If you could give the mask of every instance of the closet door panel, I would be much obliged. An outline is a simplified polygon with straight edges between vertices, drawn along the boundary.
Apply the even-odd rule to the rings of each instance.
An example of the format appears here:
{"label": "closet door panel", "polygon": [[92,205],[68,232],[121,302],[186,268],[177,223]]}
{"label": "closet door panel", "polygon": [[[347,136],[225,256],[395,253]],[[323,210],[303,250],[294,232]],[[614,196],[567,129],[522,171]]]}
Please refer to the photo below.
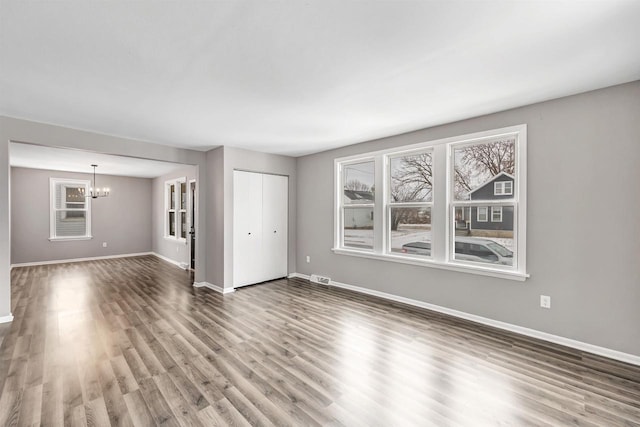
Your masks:
{"label": "closet door panel", "polygon": [[263,218],[263,237],[264,271],[265,275],[263,280],[268,280],[287,276],[288,248],[288,177],[284,176],[264,174],[263,177],[263,192],[262,196]]}
{"label": "closet door panel", "polygon": [[234,286],[240,286],[261,281],[264,274],[264,260],[262,248],[263,223],[262,206],[262,174],[239,171],[234,171],[234,227],[233,256],[234,274],[233,278]]}

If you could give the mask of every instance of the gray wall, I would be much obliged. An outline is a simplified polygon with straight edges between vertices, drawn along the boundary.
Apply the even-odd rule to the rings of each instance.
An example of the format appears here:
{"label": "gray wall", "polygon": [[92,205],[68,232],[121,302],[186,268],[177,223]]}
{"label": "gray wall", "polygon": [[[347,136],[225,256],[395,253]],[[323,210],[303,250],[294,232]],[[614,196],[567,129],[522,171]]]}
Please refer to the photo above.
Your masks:
{"label": "gray wall", "polygon": [[187,183],[191,180],[196,179],[197,169],[195,166],[186,166],[171,173],[152,180],[152,207],[150,215],[152,219],[151,223],[152,233],[152,251],[177,262],[190,264],[190,259],[189,244],[164,237],[165,203],[164,185],[167,180],[186,177]]}
{"label": "gray wall", "polygon": [[[49,177],[60,178],[91,180],[93,175],[87,174],[20,168],[11,168],[11,263],[13,264],[147,252],[151,251],[151,179],[97,175],[97,181],[111,187],[111,195],[106,198],[91,200],[91,227],[93,239],[89,240],[57,241],[49,241],[50,232],[49,211]],[[102,248],[102,242],[107,242],[107,248]]]}
{"label": "gray wall", "polygon": [[9,154],[9,138],[5,138],[5,132],[0,121],[0,318],[11,315],[10,263],[10,244],[11,240],[10,223],[11,219],[10,214],[10,177]]}
{"label": "gray wall", "polygon": [[[206,203],[207,193],[207,183],[204,177],[204,166],[206,155],[202,152],[171,147],[134,140],[29,121],[0,116],[0,317],[9,315],[11,310],[10,271],[10,186],[9,141],[36,143],[41,145],[79,149],[107,154],[120,155],[194,165],[198,165],[198,198],[201,203]],[[205,239],[199,239],[196,247],[197,257],[195,279],[201,282],[206,276],[206,263],[201,261],[207,258]],[[197,225],[201,233],[206,236],[205,210],[201,209],[198,213]]]}
{"label": "gray wall", "polygon": [[206,281],[218,287],[224,287],[224,193],[224,148],[220,147],[206,153],[206,178],[208,183],[209,193],[206,203],[207,221],[207,232],[206,236],[207,246],[207,276]]}
{"label": "gray wall", "polygon": [[[299,158],[298,163],[298,209],[297,260],[310,254],[312,263],[299,262],[298,273],[318,273],[330,276],[333,280],[406,297],[640,356],[640,190],[640,81],[627,84],[370,142]],[[531,276],[525,283],[457,272],[333,254],[333,160],[338,157],[514,125],[528,124],[528,198],[527,267]],[[552,296],[552,309],[539,308],[540,294]],[[612,216],[602,222],[603,209]]]}
{"label": "gray wall", "polygon": [[234,169],[249,171],[284,175],[289,176],[289,219],[288,236],[289,244],[288,269],[289,273],[296,272],[296,214],[297,210],[296,195],[296,159],[291,157],[263,153],[228,147],[223,147],[224,157],[224,288],[233,287],[233,173]]}

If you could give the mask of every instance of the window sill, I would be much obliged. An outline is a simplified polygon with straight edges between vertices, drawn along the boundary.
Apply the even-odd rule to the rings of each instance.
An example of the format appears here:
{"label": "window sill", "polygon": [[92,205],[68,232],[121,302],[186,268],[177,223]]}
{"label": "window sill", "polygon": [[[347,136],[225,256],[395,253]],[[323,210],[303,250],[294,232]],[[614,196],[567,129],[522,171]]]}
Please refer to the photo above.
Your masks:
{"label": "window sill", "polygon": [[90,240],[94,238],[91,236],[79,236],[77,237],[51,237],[47,240],[54,242],[63,241],[71,241]]}
{"label": "window sill", "polygon": [[359,257],[407,264],[454,271],[487,276],[518,281],[524,281],[529,277],[529,274],[515,271],[500,270],[498,269],[447,262],[441,262],[430,259],[424,259],[398,255],[373,253],[341,248],[332,248],[333,252],[340,255],[346,255]]}

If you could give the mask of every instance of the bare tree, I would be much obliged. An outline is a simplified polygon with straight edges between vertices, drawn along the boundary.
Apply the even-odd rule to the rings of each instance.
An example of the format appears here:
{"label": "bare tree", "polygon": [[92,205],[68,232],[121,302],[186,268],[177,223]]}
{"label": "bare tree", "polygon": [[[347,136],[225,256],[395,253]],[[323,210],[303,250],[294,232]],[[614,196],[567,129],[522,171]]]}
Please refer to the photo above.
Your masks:
{"label": "bare tree", "polygon": [[[391,173],[391,186],[390,190],[391,200],[395,202],[417,201],[421,201],[425,200],[432,190],[433,175],[432,172],[432,157],[431,153],[422,153],[417,155],[401,157],[399,167],[393,169]],[[391,210],[391,229],[395,231],[401,223],[417,223],[419,220],[416,208],[395,208]]]}
{"label": "bare tree", "polygon": [[363,183],[357,179],[353,179],[348,181],[347,181],[344,186],[345,191],[346,190],[359,191],[371,191],[371,186],[370,188],[367,184]]}
{"label": "bare tree", "polygon": [[515,143],[512,139],[472,145],[456,150],[455,183],[454,189],[458,199],[464,199],[473,188],[472,183],[483,183],[502,172],[514,174],[515,170]]}

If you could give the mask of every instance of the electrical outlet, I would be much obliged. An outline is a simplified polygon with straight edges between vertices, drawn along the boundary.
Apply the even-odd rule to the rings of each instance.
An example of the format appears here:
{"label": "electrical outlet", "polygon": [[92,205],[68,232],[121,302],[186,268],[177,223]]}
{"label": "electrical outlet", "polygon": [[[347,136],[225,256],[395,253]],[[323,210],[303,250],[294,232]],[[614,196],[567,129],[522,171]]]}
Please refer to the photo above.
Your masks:
{"label": "electrical outlet", "polygon": [[306,258],[306,262],[309,263],[310,263],[310,256],[307,255]]}
{"label": "electrical outlet", "polygon": [[102,242],[102,247],[105,248],[107,247],[107,242]]}
{"label": "electrical outlet", "polygon": [[543,308],[550,309],[551,305],[551,297],[549,296],[544,295],[540,295],[540,306]]}

